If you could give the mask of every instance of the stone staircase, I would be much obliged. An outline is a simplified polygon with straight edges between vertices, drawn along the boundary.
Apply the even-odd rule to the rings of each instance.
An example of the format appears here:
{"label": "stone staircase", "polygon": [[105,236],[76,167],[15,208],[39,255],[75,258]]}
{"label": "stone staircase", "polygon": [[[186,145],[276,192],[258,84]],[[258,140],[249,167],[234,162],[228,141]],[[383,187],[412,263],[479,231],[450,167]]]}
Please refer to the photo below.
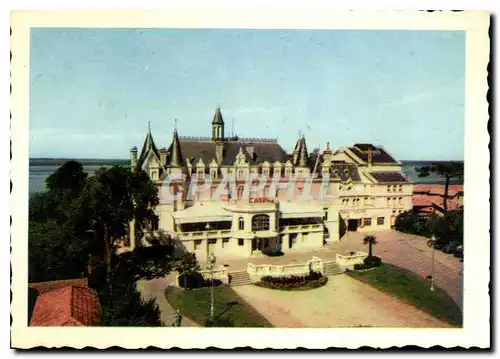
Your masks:
{"label": "stone staircase", "polygon": [[252,281],[247,271],[239,271],[237,272],[233,272],[229,273],[229,285],[234,286],[245,285],[252,284]]}
{"label": "stone staircase", "polygon": [[336,263],[337,262],[324,262],[324,276],[329,276],[341,274],[345,272],[345,268],[344,268]]}

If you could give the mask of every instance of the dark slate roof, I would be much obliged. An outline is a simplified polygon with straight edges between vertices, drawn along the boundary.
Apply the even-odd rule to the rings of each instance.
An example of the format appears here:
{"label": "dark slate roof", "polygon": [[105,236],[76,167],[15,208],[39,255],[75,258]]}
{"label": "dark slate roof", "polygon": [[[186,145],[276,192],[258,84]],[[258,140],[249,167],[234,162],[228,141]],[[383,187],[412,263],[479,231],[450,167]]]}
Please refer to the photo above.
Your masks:
{"label": "dark slate roof", "polygon": [[356,165],[352,163],[332,163],[331,168],[331,174],[336,177],[340,177],[340,181],[347,181],[349,180],[357,182],[362,180],[361,179]]}
{"label": "dark slate roof", "polygon": [[310,163],[309,162],[309,156],[308,156],[306,143],[304,137],[301,138],[299,152],[297,163],[297,166],[302,167],[308,167]]}
{"label": "dark slate roof", "polygon": [[184,160],[182,153],[180,142],[176,128],[174,131],[172,143],[168,152],[169,156],[168,165],[172,167],[180,167],[185,163]]}
{"label": "dark slate roof", "polygon": [[370,144],[355,144],[355,147],[349,147],[349,150],[353,152],[356,156],[360,158],[361,160],[366,162],[368,159],[368,150],[371,149],[372,151],[372,163],[397,163],[397,161],[382,148],[378,148]]}
{"label": "dark slate roof", "polygon": [[374,177],[378,182],[385,183],[404,182],[408,182],[407,178],[400,172],[370,172],[370,175]]}
{"label": "dark slate roof", "polygon": [[[258,142],[257,140],[250,143],[253,148],[254,157],[253,160],[245,148],[249,143],[239,141],[223,143],[223,158],[222,165],[230,165],[234,163],[235,158],[242,146],[247,160],[251,164],[260,164],[266,161],[271,162],[279,161],[283,163],[288,160],[288,155],[280,145],[276,142]],[[180,142],[181,150],[186,161],[191,162],[194,166],[201,159],[207,166],[216,156],[216,143],[210,141],[184,140],[181,137]]]}
{"label": "dark slate roof", "polygon": [[216,111],[215,111],[213,119],[212,124],[218,124],[223,125],[224,123],[220,108],[221,107],[217,107]]}
{"label": "dark slate roof", "polygon": [[151,150],[154,152],[158,159],[159,161],[160,159],[160,155],[158,150],[154,142],[150,129],[148,129],[148,132],[145,139],[137,164],[139,168],[140,168]]}

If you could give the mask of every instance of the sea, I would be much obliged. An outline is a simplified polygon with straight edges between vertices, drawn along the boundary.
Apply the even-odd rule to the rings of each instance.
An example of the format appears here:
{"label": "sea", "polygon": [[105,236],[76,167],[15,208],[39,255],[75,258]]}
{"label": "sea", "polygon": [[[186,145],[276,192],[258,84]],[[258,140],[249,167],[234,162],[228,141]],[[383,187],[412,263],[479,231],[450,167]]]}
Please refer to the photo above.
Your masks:
{"label": "sea", "polygon": [[[29,166],[29,195],[46,190],[45,180],[69,159],[31,158]],[[422,178],[418,177],[416,168],[427,165],[434,161],[401,161],[404,173],[414,182],[418,184],[443,184],[444,182],[442,178],[436,175],[431,174],[430,176]],[[90,175],[98,169],[102,167],[108,168],[115,165],[128,166],[130,163],[128,159],[74,159],[82,164],[84,171]],[[458,180],[451,183],[454,184],[461,184]]]}

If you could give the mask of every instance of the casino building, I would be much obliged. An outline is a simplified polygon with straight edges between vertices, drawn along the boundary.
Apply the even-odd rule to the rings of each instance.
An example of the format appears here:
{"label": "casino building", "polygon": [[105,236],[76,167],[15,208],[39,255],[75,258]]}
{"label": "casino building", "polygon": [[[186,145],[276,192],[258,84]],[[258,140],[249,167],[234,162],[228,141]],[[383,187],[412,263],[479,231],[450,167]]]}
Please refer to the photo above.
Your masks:
{"label": "casino building", "polygon": [[[204,259],[212,252],[219,258],[245,257],[278,249],[284,252],[316,249],[330,242],[340,241],[346,231],[368,231],[389,229],[398,214],[412,208],[413,185],[404,174],[400,163],[383,147],[370,144],[357,144],[332,151],[327,143],[324,150],[308,152],[305,136],[299,138],[292,153],[287,153],[275,139],[226,137],[224,120],[220,108],[217,108],[212,120],[210,137],[181,137],[175,128],[170,147],[157,149],[149,127],[140,154],[134,146],[130,152],[132,169],[143,169],[159,187],[161,192],[176,195],[176,200],[166,200],[160,194],[160,203],[156,208],[157,222],[151,224],[151,233],[163,234],[176,239],[189,251],[195,253],[198,259]],[[245,181],[252,175],[265,177],[265,181],[248,189],[245,197]],[[133,247],[148,239],[137,239],[131,234],[129,246]],[[189,192],[193,180],[202,190]],[[226,194],[217,192],[221,182],[223,189],[233,189]],[[200,176],[209,176],[210,181],[199,180]],[[165,178],[177,178],[165,185]],[[304,181],[305,176],[312,176],[312,180]],[[273,181],[281,184],[277,187],[272,185]],[[317,196],[324,192],[328,196]]]}

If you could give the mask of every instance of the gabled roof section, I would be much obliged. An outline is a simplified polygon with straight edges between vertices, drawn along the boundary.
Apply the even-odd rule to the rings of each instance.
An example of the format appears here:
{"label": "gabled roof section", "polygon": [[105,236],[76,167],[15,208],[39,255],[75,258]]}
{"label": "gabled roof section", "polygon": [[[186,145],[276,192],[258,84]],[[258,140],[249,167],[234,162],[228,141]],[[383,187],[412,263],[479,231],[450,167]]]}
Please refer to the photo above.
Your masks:
{"label": "gabled roof section", "polygon": [[381,147],[377,147],[371,144],[356,144],[352,147],[347,148],[361,160],[365,162],[369,161],[368,160],[370,150],[371,151],[372,159],[372,163],[376,164],[377,163],[397,164],[398,163],[385,149]]}
{"label": "gabled roof section", "polygon": [[151,132],[150,124],[148,122],[148,131],[144,141],[140,156],[139,156],[137,164],[138,168],[140,168],[146,159],[150,151],[154,151],[153,152],[157,158],[157,159],[160,163],[160,155],[158,150],[154,142]]}
{"label": "gabled roof section", "polygon": [[404,174],[400,172],[370,172],[370,174],[377,182],[382,183],[407,183],[408,181]]}
{"label": "gabled roof section", "polygon": [[37,299],[30,323],[31,326],[86,326],[99,325],[101,320],[101,310],[98,298],[94,291],[88,288],[72,286],[67,286],[40,295]]}

